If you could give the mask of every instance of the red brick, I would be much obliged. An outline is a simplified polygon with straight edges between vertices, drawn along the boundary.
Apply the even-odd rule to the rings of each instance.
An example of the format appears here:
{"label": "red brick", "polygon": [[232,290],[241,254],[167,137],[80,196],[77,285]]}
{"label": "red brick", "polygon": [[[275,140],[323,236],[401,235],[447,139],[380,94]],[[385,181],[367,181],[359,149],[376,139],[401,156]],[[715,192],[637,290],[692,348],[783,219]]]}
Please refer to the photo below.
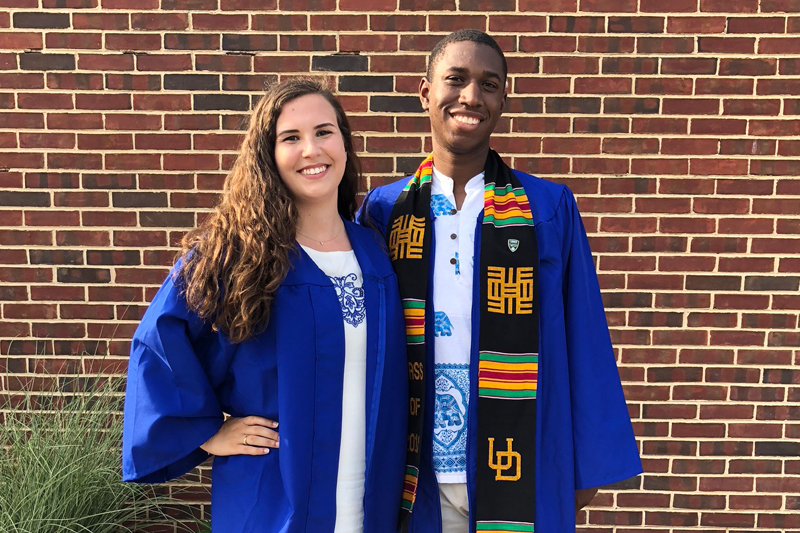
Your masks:
{"label": "red brick", "polygon": [[685,17],[669,17],[667,24],[667,33],[707,34],[712,33],[725,33],[726,27],[727,17],[699,16],[687,16]]}
{"label": "red brick", "polygon": [[[371,0],[369,4],[369,11],[395,11],[398,5],[398,0]],[[356,0],[339,0],[339,9],[343,11],[363,11],[364,7],[363,3]],[[350,30],[366,29],[366,27],[355,26]],[[461,7],[462,10],[471,11],[471,8],[465,5]]]}
{"label": "red brick", "polygon": [[688,161],[684,159],[654,159],[646,158],[638,159],[632,159],[631,166],[631,172],[635,174],[652,175],[684,175],[688,173]]}
{"label": "red brick", "polygon": [[578,51],[589,53],[628,53],[633,52],[635,45],[634,37],[586,37],[582,36],[578,38]]}
{"label": "red brick", "polygon": [[249,25],[249,18],[247,14],[209,14],[197,13],[192,15],[192,24],[193,30],[219,30],[224,31],[243,30],[247,30]]}
{"label": "red brick", "polygon": [[103,54],[91,54],[83,53],[78,56],[77,66],[80,70],[103,71],[130,71],[134,70],[134,58],[132,54],[123,53]]}
{"label": "red brick", "polygon": [[794,79],[789,80],[783,79],[759,79],[756,87],[758,95],[800,95],[800,80]]}
{"label": "red brick", "polygon": [[[339,50],[342,52],[393,52],[398,50],[397,39],[395,35],[339,35]],[[411,50],[414,48],[407,48],[403,46],[403,41],[401,40],[401,45],[400,49],[407,50]],[[400,39],[406,38],[403,35]]]}
{"label": "red brick", "polygon": [[724,0],[700,0],[700,12],[743,13],[754,13],[758,12],[758,0],[740,0],[736,2],[727,2]]}
{"label": "red brick", "polygon": [[735,59],[721,58],[719,71],[720,75],[747,76],[765,76],[774,75],[777,71],[777,61],[774,59]]}
{"label": "red brick", "polygon": [[[733,17],[729,19],[728,28],[728,33],[764,34],[767,33],[784,33],[786,28],[786,19],[781,17]],[[764,11],[762,1],[762,12]]]}
{"label": "red brick", "polygon": [[131,13],[130,18],[130,24],[132,29],[141,30],[180,30],[187,29],[189,25],[189,13],[179,13],[159,12],[157,13]]}
{"label": "red brick", "polygon": [[637,4],[636,0],[580,0],[579,6],[581,11],[594,12],[612,12],[617,13],[621,12],[634,13],[637,9]]}
{"label": "red brick", "polygon": [[137,34],[128,33],[124,34],[105,34],[105,45],[108,50],[160,50],[162,41],[160,34]]}
{"label": "red brick", "polygon": [[747,121],[736,119],[692,119],[691,124],[691,133],[704,135],[740,135],[744,134],[747,126]]}
{"label": "red brick", "polygon": [[762,0],[761,7],[761,12],[785,12],[796,13],[800,12],[800,7],[795,0]]}
{"label": "red brick", "polygon": [[752,94],[755,82],[753,80],[743,79],[702,78],[696,79],[696,94],[700,95],[715,94],[729,94],[748,95]]}
{"label": "red brick", "polygon": [[[489,17],[489,32],[504,31],[514,31],[522,33],[529,32],[544,32],[547,28],[547,20],[545,16],[526,15],[528,14],[510,15],[496,14],[492,13]],[[372,30],[376,30],[375,16],[371,16]]]}
{"label": "red brick", "polygon": [[661,72],[665,74],[716,74],[717,60],[714,58],[690,57],[688,58],[666,58],[662,59]]}
{"label": "red brick", "polygon": [[755,38],[733,37],[700,37],[698,40],[698,52],[703,53],[743,54],[753,54],[755,50]]}
{"label": "red brick", "polygon": [[469,28],[482,30],[486,30],[486,17],[483,15],[440,15],[432,14],[428,16],[428,31],[449,33],[461,29]]}
{"label": "red brick", "polygon": [[755,515],[751,514],[727,513],[703,513],[700,523],[703,526],[738,527],[753,527],[755,524]]}
{"label": "red brick", "polygon": [[43,41],[41,33],[27,32],[9,32],[7,33],[0,33],[0,49],[19,50],[33,50],[43,48]]}
{"label": "red brick", "polygon": [[636,94],[653,94],[676,95],[691,95],[693,90],[693,80],[690,78],[671,78],[662,77],[658,78],[640,78],[636,80]]}
{"label": "red brick", "polygon": [[775,37],[765,37],[760,40],[758,48],[758,54],[795,54],[800,52],[800,38],[796,37],[779,38]]}
{"label": "red brick", "polygon": [[[426,25],[425,21],[426,17],[423,15],[370,15],[369,19],[371,31],[420,31],[424,30]],[[422,8],[424,10],[433,9],[428,5]],[[455,7],[455,1],[452,6]]]}
{"label": "red brick", "polygon": [[573,12],[577,11],[577,6],[578,0],[520,0],[519,5],[520,11],[531,12],[543,12],[547,13],[554,12]]}
{"label": "red brick", "polygon": [[187,110],[191,109],[191,95],[187,94],[133,94],[133,109],[138,110],[147,110],[170,111]]}

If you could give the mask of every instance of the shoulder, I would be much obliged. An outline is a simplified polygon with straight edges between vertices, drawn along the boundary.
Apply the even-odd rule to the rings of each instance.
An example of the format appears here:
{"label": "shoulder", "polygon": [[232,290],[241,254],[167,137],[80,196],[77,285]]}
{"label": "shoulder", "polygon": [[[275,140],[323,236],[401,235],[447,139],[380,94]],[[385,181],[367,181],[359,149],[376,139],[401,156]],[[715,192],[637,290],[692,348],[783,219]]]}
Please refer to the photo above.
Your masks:
{"label": "shoulder", "polygon": [[575,202],[573,194],[566,185],[556,183],[516,170],[512,170],[520,181],[524,188],[529,201],[535,209],[536,213],[537,222],[546,222],[561,214],[560,211],[565,209],[569,210],[573,207]]}
{"label": "shoulder", "polygon": [[365,200],[365,205],[372,220],[377,223],[380,228],[385,227],[391,214],[392,209],[405,186],[411,178],[411,176],[406,176],[390,184],[380,186],[370,190]]}
{"label": "shoulder", "polygon": [[394,204],[406,185],[413,176],[406,176],[392,183],[377,187],[371,190],[370,195],[371,200],[377,202]]}

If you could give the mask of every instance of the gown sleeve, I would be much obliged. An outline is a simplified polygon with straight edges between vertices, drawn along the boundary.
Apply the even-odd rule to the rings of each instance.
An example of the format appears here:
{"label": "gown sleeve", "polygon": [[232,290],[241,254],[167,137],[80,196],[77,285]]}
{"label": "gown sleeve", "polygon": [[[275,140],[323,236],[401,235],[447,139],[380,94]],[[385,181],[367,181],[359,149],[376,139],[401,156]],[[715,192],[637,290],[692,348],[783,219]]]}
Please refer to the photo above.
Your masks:
{"label": "gown sleeve", "polygon": [[643,472],[612,348],[596,273],[586,233],[572,193],[567,189],[562,207],[563,227],[562,263],[564,267],[563,290],[567,351],[569,371],[576,490],[596,487],[627,479]]}
{"label": "gown sleeve", "polygon": [[183,475],[205,460],[209,455],[199,447],[218,431],[223,421],[223,413],[215,391],[224,379],[228,363],[233,351],[232,345],[221,335],[212,331],[209,324],[190,312],[171,272],[148,309],[134,335],[131,346],[124,411],[122,453],[122,472],[124,481],[159,483]]}

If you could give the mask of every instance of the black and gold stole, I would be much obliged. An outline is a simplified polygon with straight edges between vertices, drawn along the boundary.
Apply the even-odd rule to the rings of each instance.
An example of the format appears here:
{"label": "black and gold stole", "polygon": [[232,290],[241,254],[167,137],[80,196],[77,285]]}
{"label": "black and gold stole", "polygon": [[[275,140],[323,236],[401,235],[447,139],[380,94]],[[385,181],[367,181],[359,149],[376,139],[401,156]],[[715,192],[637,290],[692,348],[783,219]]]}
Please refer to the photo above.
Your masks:
{"label": "black and gold stole", "polygon": [[[521,183],[496,152],[490,150],[485,167],[484,214],[480,238],[480,313],[478,387],[478,442],[476,507],[471,511],[477,522],[477,532],[534,532],[536,404],[539,333],[538,277],[538,249],[530,206]],[[406,186],[394,206],[389,224],[389,244],[391,256],[398,277],[405,314],[410,386],[410,409],[407,467],[400,522],[407,520],[413,508],[418,478],[426,377],[425,358],[425,316],[429,277],[431,230],[430,208],[432,159],[429,155]]]}

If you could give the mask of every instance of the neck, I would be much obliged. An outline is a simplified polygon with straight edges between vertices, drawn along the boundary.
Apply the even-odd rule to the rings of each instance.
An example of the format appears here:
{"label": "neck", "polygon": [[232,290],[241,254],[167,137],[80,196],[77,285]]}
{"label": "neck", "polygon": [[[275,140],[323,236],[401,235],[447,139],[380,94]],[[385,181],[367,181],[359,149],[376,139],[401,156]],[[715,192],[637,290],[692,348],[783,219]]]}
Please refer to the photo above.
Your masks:
{"label": "neck", "polygon": [[331,202],[326,202],[325,204],[317,205],[304,205],[300,204],[296,205],[298,213],[297,231],[301,232],[307,236],[324,241],[333,237],[339,229],[342,222],[336,204]]}
{"label": "neck", "polygon": [[439,172],[453,179],[455,189],[463,190],[466,184],[469,180],[483,171],[489,151],[488,145],[476,151],[465,154],[456,154],[440,147],[434,144],[433,150],[434,158],[434,164]]}

